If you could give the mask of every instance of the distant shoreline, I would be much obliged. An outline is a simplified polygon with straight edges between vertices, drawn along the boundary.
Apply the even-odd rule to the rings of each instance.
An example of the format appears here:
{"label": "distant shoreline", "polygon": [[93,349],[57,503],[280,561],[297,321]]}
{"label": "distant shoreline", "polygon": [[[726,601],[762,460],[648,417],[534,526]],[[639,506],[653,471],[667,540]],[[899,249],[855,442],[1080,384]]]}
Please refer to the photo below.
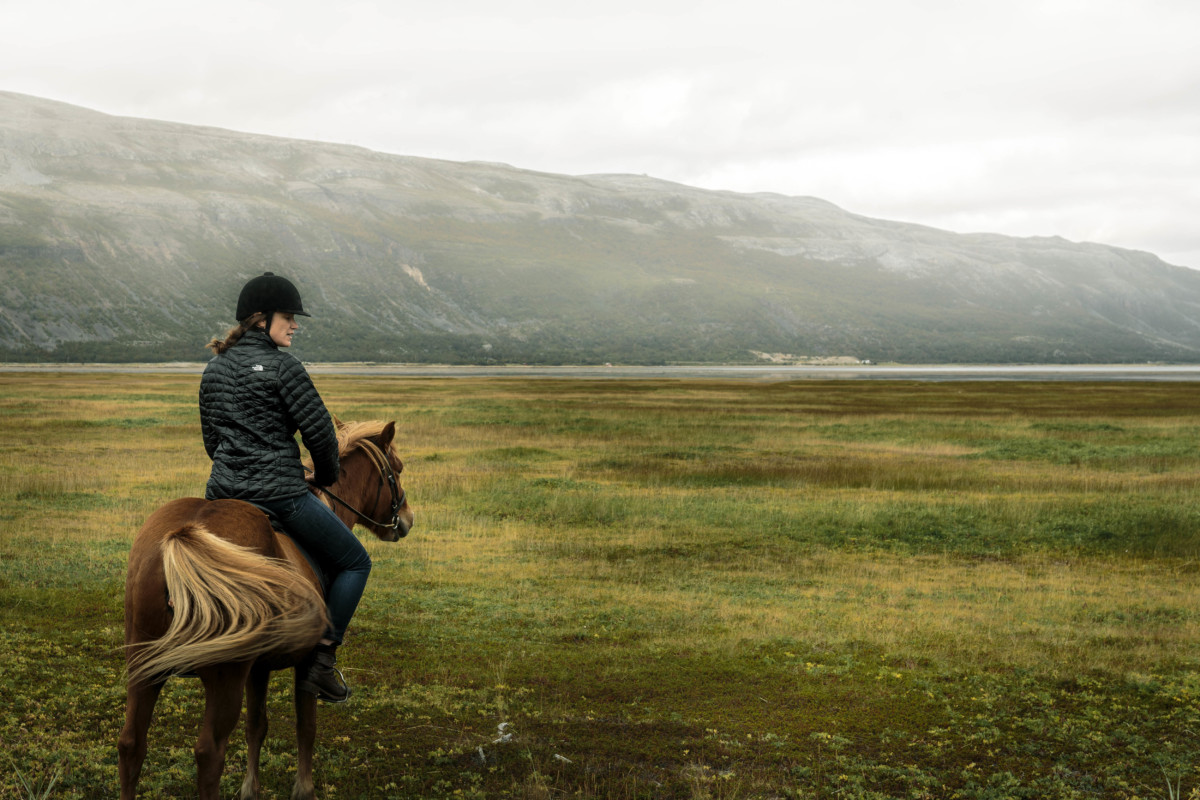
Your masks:
{"label": "distant shoreline", "polygon": [[[1050,364],[1008,365],[784,365],[556,366],[509,365],[487,366],[361,363],[309,363],[309,370],[316,375],[332,375],[389,377],[609,379],[698,379],[780,381],[809,379],[836,380],[994,381],[1200,381],[1200,364],[1176,365],[1151,364],[1065,365]],[[0,363],[0,373],[43,373],[200,374],[206,364],[202,362],[169,362],[165,363]]]}

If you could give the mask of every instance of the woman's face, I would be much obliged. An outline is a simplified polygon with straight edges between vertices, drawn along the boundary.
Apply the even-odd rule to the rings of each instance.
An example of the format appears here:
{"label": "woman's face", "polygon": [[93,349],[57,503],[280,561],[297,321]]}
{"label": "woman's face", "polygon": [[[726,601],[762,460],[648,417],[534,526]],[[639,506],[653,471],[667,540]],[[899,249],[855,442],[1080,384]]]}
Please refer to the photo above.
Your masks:
{"label": "woman's face", "polygon": [[278,312],[272,315],[267,333],[270,339],[279,347],[291,347],[294,334],[298,327],[294,314]]}

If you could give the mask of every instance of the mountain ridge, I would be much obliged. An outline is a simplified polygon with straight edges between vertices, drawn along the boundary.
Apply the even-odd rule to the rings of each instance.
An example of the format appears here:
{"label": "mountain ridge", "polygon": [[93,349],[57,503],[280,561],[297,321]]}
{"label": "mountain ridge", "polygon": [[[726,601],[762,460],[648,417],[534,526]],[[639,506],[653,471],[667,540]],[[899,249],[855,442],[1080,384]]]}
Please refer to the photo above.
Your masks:
{"label": "mountain ridge", "polygon": [[193,360],[206,358],[202,343],[231,324],[233,302],[242,282],[267,268],[295,279],[316,315],[296,351],[308,359],[349,361],[588,363],[751,362],[757,352],[904,362],[1066,362],[1195,361],[1200,355],[1200,274],[1142,252],[1051,237],[1018,238],[986,233],[959,234],[853,214],[819,198],[706,190],[645,176],[616,174],[566,176],[480,161],[460,162],[380,153],[363,148],[109,115],[43,99],[0,92],[0,351],[0,360]]}

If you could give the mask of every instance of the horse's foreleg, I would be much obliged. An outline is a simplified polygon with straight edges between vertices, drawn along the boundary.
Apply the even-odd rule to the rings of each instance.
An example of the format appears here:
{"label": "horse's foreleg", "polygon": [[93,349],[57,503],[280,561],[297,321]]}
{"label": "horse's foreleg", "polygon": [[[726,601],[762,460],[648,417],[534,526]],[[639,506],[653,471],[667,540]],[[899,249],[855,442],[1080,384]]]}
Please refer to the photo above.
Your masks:
{"label": "horse's foreleg", "polygon": [[260,785],[259,772],[259,765],[261,749],[268,731],[267,701],[270,672],[264,669],[253,669],[246,685],[246,708],[247,712],[246,733],[248,755],[246,775],[239,794],[239,800],[254,800],[258,795]]}
{"label": "horse's foreleg", "polygon": [[312,774],[312,766],[316,733],[317,711],[317,699],[314,694],[300,690],[298,686],[302,670],[298,668],[295,674],[296,685],[295,692],[295,701],[298,756],[297,775],[290,800],[312,800],[314,796],[314,784]]}
{"label": "horse's foreleg", "polygon": [[121,800],[133,800],[147,750],[147,732],[152,719],[154,707],[165,682],[127,686],[126,720],[118,738],[118,750],[120,789]]}
{"label": "horse's foreleg", "polygon": [[220,781],[228,740],[240,716],[243,696],[250,666],[249,662],[242,664],[207,667],[197,670],[205,688],[206,704],[204,717],[199,736],[194,749],[197,768],[197,781],[200,800],[218,800],[220,793]]}

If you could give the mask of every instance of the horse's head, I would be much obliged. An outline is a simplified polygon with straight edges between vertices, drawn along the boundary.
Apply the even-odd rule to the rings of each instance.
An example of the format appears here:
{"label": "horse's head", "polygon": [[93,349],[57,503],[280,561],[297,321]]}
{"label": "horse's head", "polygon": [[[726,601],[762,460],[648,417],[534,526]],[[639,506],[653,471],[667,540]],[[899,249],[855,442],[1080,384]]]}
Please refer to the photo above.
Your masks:
{"label": "horse's head", "polygon": [[394,542],[407,535],[414,522],[414,515],[407,501],[407,496],[400,482],[403,463],[394,450],[395,423],[378,421],[344,423],[335,418],[342,471],[338,481],[325,493],[333,500],[334,511],[349,525],[360,524],[372,531],[381,540]]}

